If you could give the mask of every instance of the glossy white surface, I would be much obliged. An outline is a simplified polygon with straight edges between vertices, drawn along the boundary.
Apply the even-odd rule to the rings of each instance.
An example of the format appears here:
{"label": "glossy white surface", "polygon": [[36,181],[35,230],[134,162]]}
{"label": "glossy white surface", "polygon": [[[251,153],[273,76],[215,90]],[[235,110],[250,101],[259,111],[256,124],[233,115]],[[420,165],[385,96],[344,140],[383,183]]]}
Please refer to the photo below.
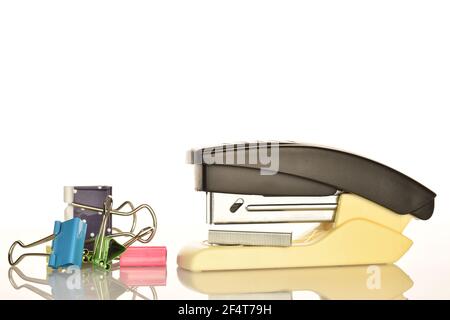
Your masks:
{"label": "glossy white surface", "polygon": [[[205,195],[195,193],[192,167],[184,163],[186,150],[194,147],[246,140],[292,140],[332,146],[371,158],[394,168],[421,182],[438,194],[434,216],[428,221],[412,221],[405,232],[415,244],[397,264],[415,283],[404,295],[411,299],[450,298],[450,232],[448,124],[450,58],[450,3],[446,1],[345,1],[283,2],[230,0],[225,2],[197,1],[76,1],[0,1],[0,185],[1,206],[0,239],[0,297],[6,299],[33,299],[41,297],[26,289],[14,290],[8,279],[7,249],[16,238],[28,243],[51,233],[54,220],[64,218],[63,185],[112,185],[115,204],[125,200],[151,204],[159,217],[159,230],[152,244],[168,246],[167,286],[157,288],[159,299],[205,298],[209,296],[184,287],[178,280],[175,261],[178,250],[187,242],[206,240]],[[45,279],[45,260],[33,258],[18,265],[23,271]],[[294,292],[293,298],[317,298],[317,294]]]}
{"label": "glossy white surface", "polygon": [[[450,276],[447,270],[450,265],[443,236],[447,230],[432,220],[428,222],[413,221],[406,233],[410,236],[415,232],[417,238],[412,248],[397,264],[401,273],[411,280],[411,286],[405,286],[404,282],[397,283],[397,278],[384,278],[382,265],[380,276],[383,284],[379,291],[364,287],[371,276],[370,269],[359,271],[356,278],[350,276],[346,282],[339,281],[340,274],[324,268],[311,271],[298,269],[298,273],[288,273],[293,280],[297,279],[297,284],[291,288],[280,289],[284,284],[282,279],[278,285],[276,280],[257,275],[262,271],[248,271],[249,275],[258,279],[259,287],[264,287],[264,280],[268,291],[260,292],[261,288],[256,288],[254,293],[248,288],[242,293],[241,282],[230,283],[228,278],[235,279],[232,273],[219,274],[215,279],[217,286],[213,286],[212,292],[204,291],[186,286],[186,282],[179,278],[179,273],[184,274],[184,278],[195,280],[198,275],[176,269],[176,253],[184,241],[181,228],[171,234],[161,232],[159,239],[165,238],[165,241],[155,241],[154,245],[168,244],[168,268],[141,268],[117,270],[110,273],[94,272],[89,268],[83,269],[79,279],[75,276],[66,283],[68,275],[59,273],[47,274],[45,258],[26,258],[14,269],[10,270],[6,260],[7,243],[18,237],[24,240],[38,238],[39,232],[33,231],[3,232],[1,252],[4,260],[0,268],[0,299],[39,299],[46,298],[63,299],[67,298],[80,299],[110,299],[153,298],[153,294],[149,285],[154,284],[158,299],[303,299],[319,299],[321,292],[340,292],[345,298],[360,299],[371,297],[394,298],[390,293],[397,291],[404,299],[450,299]],[[48,281],[43,284],[21,278],[16,269],[28,277]],[[314,278],[308,277],[303,289],[302,278],[306,272],[314,272]],[[206,230],[200,228],[189,237],[202,234],[206,237]],[[72,290],[69,284],[82,283],[80,290]],[[42,289],[48,296],[31,291],[29,287]],[[431,236],[426,229],[431,225],[435,229]],[[342,271],[345,275],[351,267],[342,267]],[[133,285],[128,285],[127,278],[134,280]],[[10,281],[8,272],[12,275],[15,284]],[[167,276],[165,286],[162,282],[167,271]],[[284,271],[280,270],[281,280]],[[37,251],[45,249],[41,246]],[[435,220],[440,220],[436,214]],[[382,290],[388,290],[387,294]],[[137,291],[137,295],[132,294]]]}

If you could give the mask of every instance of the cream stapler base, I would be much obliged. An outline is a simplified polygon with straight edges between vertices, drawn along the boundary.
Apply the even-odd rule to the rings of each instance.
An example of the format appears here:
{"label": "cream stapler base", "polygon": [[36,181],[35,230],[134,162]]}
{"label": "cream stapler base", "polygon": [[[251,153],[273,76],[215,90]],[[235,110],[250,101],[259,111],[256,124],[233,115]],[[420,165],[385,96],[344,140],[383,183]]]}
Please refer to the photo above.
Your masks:
{"label": "cream stapler base", "polygon": [[225,246],[211,245],[203,243],[188,246],[182,249],[178,256],[178,264],[181,268],[192,271],[258,269],[312,267],[351,265],[384,264],[390,264],[395,262],[412,246],[412,241],[401,234],[404,228],[410,219],[410,215],[399,215],[387,209],[367,200],[352,194],[345,194],[340,196],[339,204],[336,213],[336,217],[334,223],[323,223],[301,238],[294,241],[292,246],[288,247]]}

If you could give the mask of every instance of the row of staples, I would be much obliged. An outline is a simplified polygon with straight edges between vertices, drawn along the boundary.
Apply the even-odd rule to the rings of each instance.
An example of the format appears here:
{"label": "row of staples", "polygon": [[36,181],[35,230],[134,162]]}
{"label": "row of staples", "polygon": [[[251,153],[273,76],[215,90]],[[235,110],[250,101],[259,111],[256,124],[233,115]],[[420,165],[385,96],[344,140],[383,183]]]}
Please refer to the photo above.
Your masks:
{"label": "row of staples", "polygon": [[[157,228],[157,219],[154,211],[149,205],[143,204],[136,207],[128,200],[114,209],[112,195],[112,186],[80,186],[78,187],[64,187],[64,200],[67,204],[64,222],[55,221],[53,234],[29,244],[25,244],[19,240],[15,241],[11,246],[8,255],[9,264],[15,265],[27,256],[48,256],[48,266],[54,269],[76,266],[81,268],[83,264],[91,264],[97,268],[108,270],[115,266],[134,266],[138,267],[165,266],[167,253],[166,247],[136,246],[130,246],[136,242],[147,244],[154,238]],[[51,249],[46,253],[24,253],[14,261],[13,257],[14,248],[18,245],[24,248],[33,247],[52,240]],[[130,230],[123,231],[113,226],[112,220],[113,216],[131,217],[132,221]],[[152,223],[148,226],[136,232],[137,214],[145,210],[151,215]],[[125,242],[119,242],[116,238],[126,238]]]}

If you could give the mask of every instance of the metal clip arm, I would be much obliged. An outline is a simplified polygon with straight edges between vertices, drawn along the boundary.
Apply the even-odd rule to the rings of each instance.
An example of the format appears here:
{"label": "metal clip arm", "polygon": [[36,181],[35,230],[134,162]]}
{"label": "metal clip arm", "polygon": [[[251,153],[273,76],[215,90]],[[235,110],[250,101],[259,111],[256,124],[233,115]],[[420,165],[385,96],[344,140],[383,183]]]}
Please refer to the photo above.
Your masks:
{"label": "metal clip arm", "polygon": [[[150,242],[153,238],[156,232],[157,228],[157,220],[156,215],[153,209],[149,205],[145,204],[140,205],[135,208],[133,204],[129,201],[124,201],[120,206],[115,209],[110,208],[109,212],[114,215],[123,216],[133,216],[132,226],[128,232],[123,232],[117,228],[112,229],[118,232],[111,236],[117,237],[122,236],[128,236],[133,237],[135,236],[134,231],[137,223],[137,219],[136,214],[140,211],[145,209],[151,214],[153,223],[152,231],[151,233],[145,232],[145,235],[136,240],[142,243],[146,243]],[[82,208],[86,210],[90,210],[104,214],[105,212],[105,208],[101,208],[75,203],[69,204],[74,207]],[[129,206],[131,210],[129,211],[121,211],[125,206]],[[144,238],[147,234],[148,238]]]}
{"label": "metal clip arm", "polygon": [[36,246],[45,243],[54,239],[55,235],[53,234],[46,237],[36,241],[30,244],[25,244],[21,241],[20,240],[16,240],[11,246],[8,253],[8,258],[9,264],[13,266],[17,264],[24,258],[28,256],[48,256],[51,254],[45,253],[27,253],[23,254],[18,258],[14,261],[12,256],[16,245],[18,245],[22,247],[23,248],[28,248]]}

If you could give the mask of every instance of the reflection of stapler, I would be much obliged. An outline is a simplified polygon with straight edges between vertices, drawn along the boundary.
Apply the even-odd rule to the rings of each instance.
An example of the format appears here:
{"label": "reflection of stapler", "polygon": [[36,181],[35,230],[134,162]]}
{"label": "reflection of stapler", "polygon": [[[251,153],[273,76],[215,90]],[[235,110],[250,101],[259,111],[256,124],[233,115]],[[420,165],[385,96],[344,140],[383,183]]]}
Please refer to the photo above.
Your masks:
{"label": "reflection of stapler", "polygon": [[401,300],[405,299],[403,294],[413,286],[413,282],[401,269],[394,265],[375,265],[371,266],[358,266],[336,267],[275,269],[265,270],[245,270],[198,272],[194,272],[178,269],[178,277],[185,286],[195,291],[206,294],[212,299],[233,299],[237,300],[256,299],[279,299],[288,300],[293,298],[293,293],[301,291],[313,292],[323,299],[350,299],[354,300],[365,299]]}
{"label": "reflection of stapler", "polygon": [[196,150],[190,154],[196,170],[196,189],[207,192],[207,221],[213,225],[232,224],[298,222],[321,222],[318,226],[298,239],[292,239],[292,234],[284,232],[261,232],[210,230],[208,241],[200,244],[186,247],[179,253],[178,264],[182,268],[194,271],[352,265],[394,263],[408,250],[413,242],[401,233],[412,217],[424,220],[430,218],[433,212],[435,194],[424,186],[399,172],[381,164],[356,155],[327,148],[293,143],[260,143],[254,144],[229,145]]}

